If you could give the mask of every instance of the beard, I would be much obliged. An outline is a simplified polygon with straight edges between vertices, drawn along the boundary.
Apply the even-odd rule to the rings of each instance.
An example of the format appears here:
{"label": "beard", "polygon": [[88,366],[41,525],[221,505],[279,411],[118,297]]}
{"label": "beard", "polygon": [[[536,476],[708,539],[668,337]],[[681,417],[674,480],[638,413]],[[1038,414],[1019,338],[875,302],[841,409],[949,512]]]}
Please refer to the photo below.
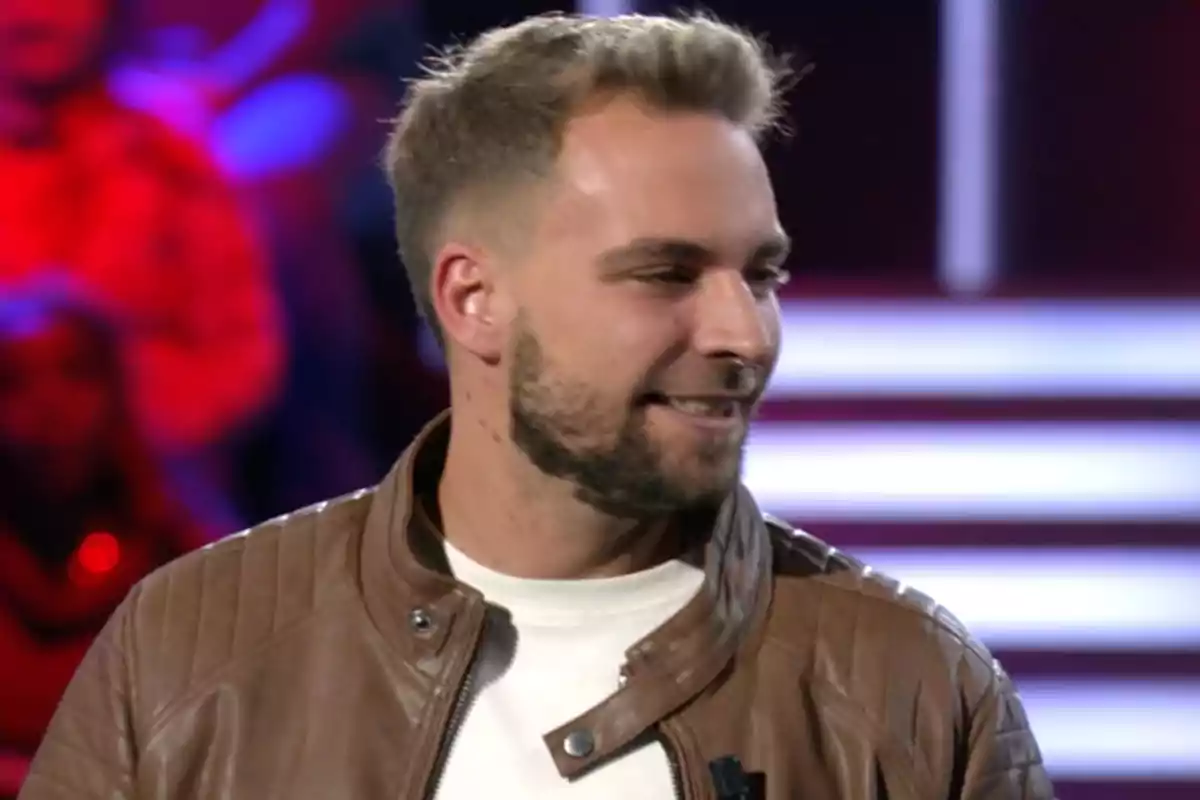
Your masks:
{"label": "beard", "polygon": [[547,362],[540,343],[529,327],[519,321],[510,374],[510,435],[514,443],[542,473],[572,483],[577,498],[601,512],[619,518],[642,520],[677,513],[715,511],[738,483],[745,437],[704,441],[676,460],[651,434],[646,405],[633,398],[621,412],[593,386],[581,381],[556,377]]}

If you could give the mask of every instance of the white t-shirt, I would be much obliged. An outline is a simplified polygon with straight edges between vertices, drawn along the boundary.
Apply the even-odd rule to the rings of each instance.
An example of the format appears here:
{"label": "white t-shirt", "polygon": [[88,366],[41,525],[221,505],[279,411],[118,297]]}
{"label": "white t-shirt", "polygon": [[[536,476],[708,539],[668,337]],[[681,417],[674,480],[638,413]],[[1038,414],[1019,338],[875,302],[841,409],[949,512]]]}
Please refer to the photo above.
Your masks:
{"label": "white t-shirt", "polygon": [[478,800],[482,798],[537,798],[571,800],[668,800],[675,795],[670,765],[661,744],[652,741],[571,782],[559,776],[541,736],[605,700],[617,689],[625,651],[680,610],[696,595],[703,581],[703,570],[682,561],[672,561],[642,572],[614,578],[571,581],[520,579],[498,573],[478,564],[446,542],[446,552],[451,571],[462,582],[482,592],[489,605],[487,633],[473,673],[470,702],[450,748],[436,791],[435,800]]}

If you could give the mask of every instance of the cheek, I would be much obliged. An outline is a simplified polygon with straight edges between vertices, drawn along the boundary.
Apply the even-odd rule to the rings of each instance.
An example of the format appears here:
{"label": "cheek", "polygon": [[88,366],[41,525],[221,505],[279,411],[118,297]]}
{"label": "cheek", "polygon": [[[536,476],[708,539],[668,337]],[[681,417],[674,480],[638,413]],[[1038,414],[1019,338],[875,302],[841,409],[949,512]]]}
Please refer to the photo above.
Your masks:
{"label": "cheek", "polygon": [[770,365],[772,370],[778,360],[782,343],[782,320],[780,303],[778,297],[773,297],[762,304],[760,312],[763,327],[768,341],[770,353]]}
{"label": "cheek", "polygon": [[771,318],[771,326],[769,328],[774,356],[777,358],[781,350],[782,344],[782,321],[778,309],[776,309]]}
{"label": "cheek", "polygon": [[608,318],[594,326],[589,333],[588,347],[592,354],[591,376],[593,381],[600,381],[611,385],[624,396],[637,390],[651,375],[675,350],[674,328],[669,313],[662,312],[657,314],[635,315]]}
{"label": "cheek", "polygon": [[595,280],[554,274],[523,292],[519,302],[548,356],[588,385],[612,390],[605,393],[626,398],[650,372],[685,340],[682,317],[678,305],[625,284],[605,284]]}
{"label": "cheek", "polygon": [[544,357],[541,380],[552,392],[563,408],[593,417],[602,428],[607,428],[612,421],[627,416],[630,403],[642,382],[647,366],[644,352],[636,348],[623,346],[619,332],[582,325],[566,325],[560,329],[546,328],[538,334]]}

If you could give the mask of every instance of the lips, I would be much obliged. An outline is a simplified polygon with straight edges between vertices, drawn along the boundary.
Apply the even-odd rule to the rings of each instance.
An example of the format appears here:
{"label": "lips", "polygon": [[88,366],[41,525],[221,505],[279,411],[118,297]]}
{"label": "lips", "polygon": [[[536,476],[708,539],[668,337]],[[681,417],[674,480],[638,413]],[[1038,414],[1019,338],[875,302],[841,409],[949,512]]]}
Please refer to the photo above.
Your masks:
{"label": "lips", "polygon": [[700,418],[711,419],[729,419],[743,414],[750,402],[748,398],[733,396],[684,396],[653,393],[646,397],[647,404],[663,405],[683,413]]}

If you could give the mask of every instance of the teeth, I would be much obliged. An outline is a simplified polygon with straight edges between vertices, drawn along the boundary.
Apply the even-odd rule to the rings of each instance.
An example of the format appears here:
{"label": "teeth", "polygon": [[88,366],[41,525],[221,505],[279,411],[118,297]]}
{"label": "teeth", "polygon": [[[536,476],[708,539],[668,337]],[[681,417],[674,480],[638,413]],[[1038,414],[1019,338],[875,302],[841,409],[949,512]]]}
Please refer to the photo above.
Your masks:
{"label": "teeth", "polygon": [[727,417],[732,415],[734,411],[734,402],[726,400],[711,401],[695,400],[682,400],[670,399],[669,404],[673,407],[683,412],[699,416]]}

